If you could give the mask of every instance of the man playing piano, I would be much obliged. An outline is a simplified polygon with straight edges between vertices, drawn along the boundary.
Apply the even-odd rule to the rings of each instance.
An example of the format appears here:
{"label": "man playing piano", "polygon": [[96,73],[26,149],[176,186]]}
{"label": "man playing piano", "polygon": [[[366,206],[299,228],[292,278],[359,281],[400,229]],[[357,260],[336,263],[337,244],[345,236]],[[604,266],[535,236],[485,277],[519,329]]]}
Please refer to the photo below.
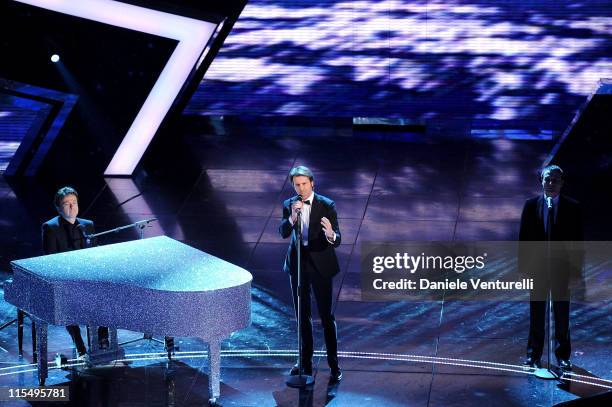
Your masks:
{"label": "man playing piano", "polygon": [[[338,364],[337,347],[337,327],[332,308],[333,278],[340,270],[334,249],[340,245],[341,238],[334,201],[313,192],[314,176],[310,169],[299,165],[290,171],[289,177],[297,195],[283,202],[283,216],[279,229],[282,238],[292,237],[283,268],[289,274],[295,311],[297,316],[297,245],[300,244],[294,231],[298,212],[301,212],[302,235],[301,254],[301,274],[302,278],[301,307],[301,324],[300,329],[302,341],[302,364],[303,374],[312,376],[313,334],[311,311],[311,290],[314,295],[323,327],[327,354],[327,359],[331,372],[330,382],[339,382],[342,378],[342,372]],[[290,370],[290,375],[299,375],[299,364]]]}
{"label": "man playing piano", "polygon": [[[78,194],[76,190],[66,186],[57,191],[54,198],[54,205],[59,215],[42,224],[42,238],[43,250],[46,255],[74,250],[82,249],[90,246],[84,236],[94,233],[94,225],[92,221],[76,217],[79,211],[78,200]],[[86,352],[86,348],[78,325],[70,325],[66,327],[75,345],[79,358],[85,358]],[[108,347],[108,328],[99,326],[98,332],[101,349]]]}

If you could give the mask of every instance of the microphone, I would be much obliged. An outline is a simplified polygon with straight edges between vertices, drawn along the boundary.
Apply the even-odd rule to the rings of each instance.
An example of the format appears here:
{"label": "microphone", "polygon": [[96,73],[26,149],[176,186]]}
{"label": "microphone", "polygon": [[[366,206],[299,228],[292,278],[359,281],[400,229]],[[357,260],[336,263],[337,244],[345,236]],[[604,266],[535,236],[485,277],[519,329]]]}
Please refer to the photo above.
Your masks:
{"label": "microphone", "polygon": [[138,221],[134,223],[136,226],[143,227],[148,224],[155,221],[159,221],[158,220],[157,218],[149,218],[151,219],[147,219],[139,221]]}
{"label": "microphone", "polygon": [[548,196],[547,198],[546,196],[546,201],[548,209],[552,209],[553,205],[553,201],[552,197]]}
{"label": "microphone", "polygon": [[[303,200],[303,199],[302,195],[298,195],[296,201],[298,201],[302,202]],[[301,212],[301,208],[298,208],[297,211],[299,213]]]}

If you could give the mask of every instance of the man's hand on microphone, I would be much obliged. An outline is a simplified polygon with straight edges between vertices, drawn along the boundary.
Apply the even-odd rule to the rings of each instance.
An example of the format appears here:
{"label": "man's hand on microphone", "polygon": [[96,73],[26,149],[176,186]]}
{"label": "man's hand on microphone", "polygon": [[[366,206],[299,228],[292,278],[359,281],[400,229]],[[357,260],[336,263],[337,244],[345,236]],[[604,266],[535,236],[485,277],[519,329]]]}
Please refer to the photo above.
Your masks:
{"label": "man's hand on microphone", "polygon": [[297,214],[302,208],[304,204],[301,200],[296,200],[292,205],[292,211],[291,218],[291,222],[294,223],[297,221]]}

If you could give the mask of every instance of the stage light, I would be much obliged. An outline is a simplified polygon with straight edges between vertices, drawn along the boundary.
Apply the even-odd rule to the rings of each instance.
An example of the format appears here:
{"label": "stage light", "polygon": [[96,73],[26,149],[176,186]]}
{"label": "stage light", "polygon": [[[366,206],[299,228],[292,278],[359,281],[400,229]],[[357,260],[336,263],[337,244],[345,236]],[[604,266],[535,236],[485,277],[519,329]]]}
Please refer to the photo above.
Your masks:
{"label": "stage light", "polygon": [[54,54],[50,57],[51,61],[51,62],[56,63],[60,60],[60,56],[58,54]]}
{"label": "stage light", "polygon": [[106,175],[131,175],[184,84],[188,79],[218,24],[172,14],[112,0],[16,0],[23,3],[65,14],[174,40],[178,43],[137,115],[127,132],[104,173]]}

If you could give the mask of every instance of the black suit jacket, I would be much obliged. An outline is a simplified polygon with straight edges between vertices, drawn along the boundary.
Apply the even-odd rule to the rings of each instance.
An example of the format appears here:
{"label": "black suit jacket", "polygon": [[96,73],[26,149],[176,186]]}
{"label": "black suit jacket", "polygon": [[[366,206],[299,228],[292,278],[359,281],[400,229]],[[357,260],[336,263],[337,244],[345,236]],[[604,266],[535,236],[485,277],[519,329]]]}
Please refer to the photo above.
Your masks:
{"label": "black suit jacket", "polygon": [[[44,254],[51,254],[64,252],[74,250],[73,245],[68,241],[68,237],[63,229],[63,225],[59,215],[42,224],[42,236],[43,250]],[[94,224],[92,221],[80,218],[76,218],[79,225],[84,225],[86,234],[91,234],[95,233]],[[82,248],[86,247],[85,238],[81,236],[78,242],[74,242],[76,246]]]}
{"label": "black suit jacket", "polygon": [[[556,241],[583,241],[583,233],[582,214],[580,204],[576,201],[564,195],[560,195],[555,223],[552,229],[551,240]],[[544,226],[545,221],[543,218],[545,201],[543,195],[529,199],[525,203],[521,218],[519,240],[524,241],[542,241],[546,240],[546,236]]]}
{"label": "black suit jacket", "polygon": [[[552,228],[551,241],[564,243],[553,243],[550,250],[551,268],[552,278],[558,282],[561,287],[566,288],[569,277],[580,278],[582,274],[583,248],[582,244],[583,234],[582,211],[578,202],[564,195],[560,195],[555,222]],[[544,212],[545,201],[543,195],[526,200],[522,213],[519,236],[519,271],[528,276],[543,280],[549,257],[544,255],[547,251],[545,244],[546,238]]]}
{"label": "black suit jacket", "polygon": [[[312,204],[309,221],[308,246],[311,259],[318,273],[327,277],[332,277],[337,274],[340,270],[334,248],[338,247],[341,242],[341,235],[336,214],[335,204],[331,199],[315,193]],[[293,232],[295,226],[290,223],[291,209],[291,205],[297,200],[297,196],[284,200],[283,207],[283,217],[279,228],[279,232],[282,238],[287,238],[291,235],[291,241],[286,256],[284,264],[284,271],[288,273],[297,273],[297,236]],[[321,222],[322,217],[326,217],[330,222],[336,234],[336,238],[333,244],[329,243],[325,235]]]}

